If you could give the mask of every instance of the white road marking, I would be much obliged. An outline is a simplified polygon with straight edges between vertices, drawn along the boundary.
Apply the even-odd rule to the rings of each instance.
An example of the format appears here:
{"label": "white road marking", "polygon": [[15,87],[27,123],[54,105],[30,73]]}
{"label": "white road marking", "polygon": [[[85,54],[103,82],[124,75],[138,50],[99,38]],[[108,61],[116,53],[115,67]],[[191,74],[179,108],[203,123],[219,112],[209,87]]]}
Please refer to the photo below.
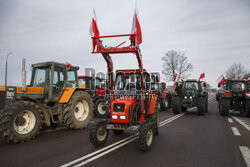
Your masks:
{"label": "white road marking", "polygon": [[[138,133],[136,134],[131,136],[117,142],[101,149],[86,155],[70,162],[63,165],[60,167],[67,167],[73,165],[76,167],[85,165],[86,164],[95,160],[123,146],[127,144],[132,142],[133,141],[138,138]],[[184,113],[182,113],[174,116],[161,122],[160,123],[160,127],[173,121],[181,117],[182,116],[186,114]],[[99,153],[101,154],[98,154]],[[90,159],[87,159],[88,158]],[[86,159],[88,160],[85,160]],[[86,161],[83,161],[84,160]]]}
{"label": "white road marking", "polygon": [[250,151],[248,147],[244,146],[239,146],[241,152],[247,166],[248,167],[250,167]]}
{"label": "white road marking", "polygon": [[244,127],[249,131],[250,131],[250,126],[248,125],[238,118],[234,116],[232,116],[232,118],[242,125]]}
{"label": "white road marking", "polygon": [[241,136],[241,135],[237,128],[235,127],[231,127],[232,130],[235,136]]}
{"label": "white road marking", "polygon": [[234,123],[233,122],[232,118],[228,118],[228,122],[230,123]]}
{"label": "white road marking", "polygon": [[215,96],[216,95],[213,96],[207,99],[209,100],[213,99]]}

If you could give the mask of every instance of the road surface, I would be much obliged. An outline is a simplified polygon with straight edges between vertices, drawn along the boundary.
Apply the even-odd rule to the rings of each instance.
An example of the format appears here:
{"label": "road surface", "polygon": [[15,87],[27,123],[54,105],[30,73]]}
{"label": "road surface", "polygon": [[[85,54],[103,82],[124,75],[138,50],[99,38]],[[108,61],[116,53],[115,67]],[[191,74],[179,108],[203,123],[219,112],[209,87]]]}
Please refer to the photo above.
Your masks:
{"label": "road surface", "polygon": [[189,110],[185,113],[177,115],[173,115],[171,110],[160,112],[160,122],[161,120],[160,134],[154,138],[152,149],[148,152],[142,152],[136,148],[137,137],[134,133],[129,132],[119,135],[110,134],[108,142],[104,147],[98,148],[94,147],[90,142],[88,138],[88,129],[80,130],[69,130],[63,127],[57,127],[42,130],[35,140],[26,143],[14,144],[7,143],[2,139],[0,139],[0,166],[42,166],[82,166],[105,167],[117,166],[136,167],[140,166],[149,167],[155,166],[188,167],[203,167],[219,166],[221,167],[250,166],[250,119],[242,117],[237,113],[232,112],[230,117],[223,117],[218,114],[217,103],[213,94],[209,100],[209,107],[208,112],[204,117],[197,114],[196,109]]}

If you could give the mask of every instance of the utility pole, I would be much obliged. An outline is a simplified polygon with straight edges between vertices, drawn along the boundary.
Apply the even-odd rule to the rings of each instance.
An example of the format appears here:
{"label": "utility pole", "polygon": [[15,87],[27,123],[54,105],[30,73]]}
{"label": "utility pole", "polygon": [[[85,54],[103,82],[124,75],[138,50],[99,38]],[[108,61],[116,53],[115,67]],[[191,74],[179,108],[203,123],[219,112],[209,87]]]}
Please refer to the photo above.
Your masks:
{"label": "utility pole", "polygon": [[7,76],[8,62],[8,56],[14,53],[12,52],[11,52],[7,54],[6,59],[5,72],[5,90],[7,86]]}

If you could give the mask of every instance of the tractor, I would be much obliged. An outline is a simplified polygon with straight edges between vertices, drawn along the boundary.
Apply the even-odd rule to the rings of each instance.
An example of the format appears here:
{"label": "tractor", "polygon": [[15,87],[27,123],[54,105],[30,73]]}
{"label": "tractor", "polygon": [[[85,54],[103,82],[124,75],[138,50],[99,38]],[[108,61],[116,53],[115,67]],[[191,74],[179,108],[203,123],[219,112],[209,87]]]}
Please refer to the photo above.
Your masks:
{"label": "tractor", "polygon": [[[93,47],[92,53],[101,53],[107,64],[109,80],[109,91],[110,89],[108,104],[106,104],[106,119],[95,121],[90,124],[89,137],[92,144],[96,146],[103,146],[107,142],[109,131],[113,130],[114,134],[119,134],[125,131],[133,131],[138,132],[139,137],[138,140],[138,146],[140,150],[147,151],[151,148],[154,136],[159,133],[159,110],[156,106],[157,100],[157,96],[156,91],[150,89],[150,74],[143,68],[142,57],[137,40],[137,34],[125,34],[123,35],[100,36],[92,37]],[[114,77],[113,66],[113,62],[110,54],[123,54],[125,53],[131,53],[136,56],[138,63],[138,69],[126,70],[117,70]],[[104,47],[102,43],[104,38],[114,38],[116,37],[129,37],[130,45],[123,47],[120,46],[125,43],[125,42],[113,47],[112,46]]]}
{"label": "tractor", "polygon": [[219,111],[222,116],[228,116],[229,114],[229,110],[239,111],[242,115],[246,117],[250,117],[250,82],[246,80],[226,80],[223,90],[220,96],[219,95],[218,103]]}
{"label": "tractor", "polygon": [[90,89],[91,92],[93,96],[93,101],[95,105],[94,106],[94,112],[95,116],[99,117],[100,118],[105,118],[106,112],[105,107],[104,107],[106,102],[105,97],[106,93],[108,90],[105,85],[105,80],[98,77],[82,76],[78,76],[79,84],[85,84],[85,87],[89,89]]}
{"label": "tractor", "polygon": [[197,80],[184,80],[186,81],[181,80],[183,81],[177,83],[176,91],[175,89],[176,94],[173,98],[173,112],[174,114],[178,114],[187,110],[187,108],[197,107],[198,113],[201,115],[205,115],[206,111],[207,113],[208,101],[208,93],[203,89],[206,87],[206,83],[204,82],[197,82]]}
{"label": "tractor", "polygon": [[[0,91],[3,95],[5,92],[7,99],[11,99],[11,103],[3,105],[0,114],[0,134],[7,142],[15,143],[28,141],[36,137],[43,126],[50,126],[53,124],[62,123],[67,127],[71,129],[81,129],[87,127],[93,116],[93,101],[88,89],[79,87],[78,83],[77,72],[80,67],[54,62],[36,63],[32,65],[32,75],[30,85],[24,85],[21,87],[0,87]],[[1,98],[1,104],[4,104],[6,100],[5,98]]]}

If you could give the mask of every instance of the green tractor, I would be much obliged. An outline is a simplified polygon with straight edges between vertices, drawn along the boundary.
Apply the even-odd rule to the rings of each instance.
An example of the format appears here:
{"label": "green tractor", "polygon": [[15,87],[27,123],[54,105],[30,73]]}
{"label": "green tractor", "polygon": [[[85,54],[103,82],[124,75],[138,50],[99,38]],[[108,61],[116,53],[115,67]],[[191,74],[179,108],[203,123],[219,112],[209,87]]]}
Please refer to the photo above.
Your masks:
{"label": "green tractor", "polygon": [[207,114],[208,102],[208,94],[205,90],[206,84],[205,82],[197,82],[197,80],[187,80],[183,81],[183,79],[181,82],[177,83],[176,91],[176,95],[173,98],[173,112],[174,114],[178,114],[187,110],[187,108],[197,107],[198,113],[201,115],[205,115],[206,112]]}

